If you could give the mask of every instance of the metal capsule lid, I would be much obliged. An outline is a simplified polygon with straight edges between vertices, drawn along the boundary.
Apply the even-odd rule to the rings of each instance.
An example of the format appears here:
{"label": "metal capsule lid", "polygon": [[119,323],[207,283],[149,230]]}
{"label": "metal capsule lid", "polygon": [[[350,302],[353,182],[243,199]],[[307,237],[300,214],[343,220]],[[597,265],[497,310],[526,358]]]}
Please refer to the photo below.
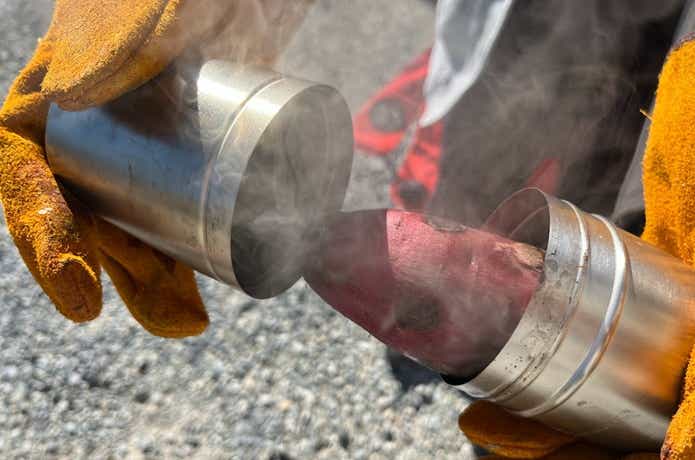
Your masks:
{"label": "metal capsule lid", "polygon": [[[220,61],[212,61],[203,66],[198,82],[198,93],[202,138],[208,140],[206,148],[215,150],[204,199],[206,251],[212,272],[219,279],[236,282],[244,291],[256,298],[272,297],[287,289],[301,276],[305,254],[312,245],[325,217],[338,211],[342,205],[351,170],[353,150],[351,115],[348,106],[336,90],[327,86],[242,67]],[[219,87],[221,75],[233,84]],[[218,126],[226,126],[221,138]]]}
{"label": "metal capsule lid", "polygon": [[50,110],[46,135],[47,156],[55,175],[96,213],[145,242],[201,272],[239,288],[254,298],[266,298],[280,294],[301,277],[305,253],[310,249],[325,218],[341,209],[350,174],[353,155],[352,123],[349,108],[338,92],[330,87],[224,61],[209,61],[201,66],[196,64],[173,67],[156,79],[106,105],[79,112],[66,112],[53,105]]}

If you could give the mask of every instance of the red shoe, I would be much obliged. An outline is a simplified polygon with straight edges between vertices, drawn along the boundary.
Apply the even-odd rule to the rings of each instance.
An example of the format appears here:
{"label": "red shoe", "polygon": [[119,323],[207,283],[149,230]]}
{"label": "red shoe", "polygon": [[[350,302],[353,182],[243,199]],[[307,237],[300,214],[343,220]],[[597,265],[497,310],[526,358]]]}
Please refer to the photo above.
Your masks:
{"label": "red shoe", "polygon": [[[392,166],[394,179],[390,188],[390,196],[395,207],[416,211],[424,210],[435,191],[438,183],[444,126],[443,120],[425,127],[418,126],[411,138],[406,136],[416,124],[425,107],[423,88],[428,71],[431,49],[426,51],[411,62],[403,71],[371,98],[356,115],[354,121],[354,134],[356,147],[361,154],[385,157],[392,155],[397,158],[399,152],[406,151],[401,163],[395,158],[388,162]],[[526,183],[527,187],[537,187],[551,194],[558,190],[561,169],[559,158],[550,157],[540,163]],[[408,140],[408,146],[403,145]]]}
{"label": "red shoe", "polygon": [[420,210],[424,208],[435,189],[439,175],[439,161],[443,128],[441,122],[424,128],[418,127],[412,137],[408,146],[404,148],[403,143],[408,140],[406,135],[417,122],[425,107],[423,88],[428,71],[431,49],[426,51],[414,60],[396,77],[369,100],[356,116],[354,122],[354,132],[356,147],[360,153],[384,157],[397,154],[405,148],[406,152],[403,162],[399,166],[396,159],[391,162],[395,179],[391,186],[391,198],[395,206],[413,210]]}
{"label": "red shoe", "polygon": [[557,193],[560,185],[561,169],[560,159],[556,157],[548,157],[542,161],[536,168],[525,184],[526,187],[533,187],[538,188],[544,192],[553,195]]}
{"label": "red shoe", "polygon": [[431,50],[427,50],[413,61],[395,78],[370,99],[356,115],[354,121],[354,132],[356,147],[366,154],[384,156],[394,151],[401,143],[408,129],[417,121],[424,109],[423,85],[427,75],[429,59]]}
{"label": "red shoe", "polygon": [[425,127],[418,127],[395,179],[391,185],[391,198],[395,205],[408,210],[419,211],[424,210],[436,189],[439,178],[440,161],[442,146],[443,122],[440,121],[432,125]]}

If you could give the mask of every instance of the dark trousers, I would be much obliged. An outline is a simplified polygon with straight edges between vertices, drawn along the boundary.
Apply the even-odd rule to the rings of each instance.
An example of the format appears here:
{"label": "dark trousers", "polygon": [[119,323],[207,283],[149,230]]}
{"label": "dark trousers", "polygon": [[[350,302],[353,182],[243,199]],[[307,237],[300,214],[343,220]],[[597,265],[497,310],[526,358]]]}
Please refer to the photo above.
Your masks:
{"label": "dark trousers", "polygon": [[554,194],[571,201],[587,211],[610,215],[626,171],[632,159],[645,118],[640,109],[649,109],[657,83],[658,74],[671,44],[683,1],[677,0],[661,2],[620,0],[588,0],[579,2],[563,0],[519,0],[515,4],[480,79],[460,100],[446,119],[440,180],[429,209],[431,213],[460,220],[469,225],[479,225],[506,196],[525,186],[538,167],[550,158],[557,165],[558,179]]}

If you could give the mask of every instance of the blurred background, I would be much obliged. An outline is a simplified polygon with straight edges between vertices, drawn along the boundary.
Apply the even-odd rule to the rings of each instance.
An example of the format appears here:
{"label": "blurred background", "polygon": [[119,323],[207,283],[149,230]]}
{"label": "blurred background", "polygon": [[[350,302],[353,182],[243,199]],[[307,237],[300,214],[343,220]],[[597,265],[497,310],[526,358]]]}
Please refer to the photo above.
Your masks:
{"label": "blurred background", "polygon": [[[467,402],[459,394],[439,381],[438,377],[387,351],[383,345],[328,308],[302,281],[279,298],[256,302],[214,281],[199,277],[200,287],[211,317],[211,326],[202,337],[173,342],[149,336],[132,319],[106,279],[104,312],[97,321],[78,327],[63,319],[36,285],[19,257],[2,221],[0,231],[0,458],[152,458],[369,459],[474,458],[473,450],[457,429],[456,418]],[[403,68],[432,44],[435,2],[420,0],[319,0],[279,62],[280,71],[336,86],[346,97],[353,112]],[[52,0],[0,0],[0,94],[3,98],[16,73],[22,68],[51,18]],[[389,204],[388,186],[392,173],[380,157],[357,155],[347,208],[381,207]]]}

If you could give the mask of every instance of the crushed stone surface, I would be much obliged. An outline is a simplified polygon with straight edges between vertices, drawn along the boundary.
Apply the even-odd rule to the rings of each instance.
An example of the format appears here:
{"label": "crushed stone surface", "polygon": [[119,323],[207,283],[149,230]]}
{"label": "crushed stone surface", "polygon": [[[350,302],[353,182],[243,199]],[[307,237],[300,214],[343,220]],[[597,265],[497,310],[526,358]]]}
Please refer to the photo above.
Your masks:
{"label": "crushed stone surface", "polygon": [[[468,402],[432,374],[395,355],[388,355],[384,346],[331,310],[302,282],[274,300],[255,301],[213,280],[199,276],[201,291],[210,312],[211,326],[202,337],[177,341],[152,338],[135,323],[105,277],[104,313],[97,321],[77,327],[59,315],[25,269],[2,220],[0,230],[0,458],[139,459],[371,459],[475,458],[471,447],[457,430],[457,415]],[[403,66],[431,43],[433,16],[431,1],[320,0],[283,57],[280,67],[289,73],[332,84],[343,92],[354,110]],[[51,17],[51,0],[0,0],[0,95],[4,95],[16,72],[24,65]],[[352,208],[387,204],[384,165],[371,161],[356,162],[356,175],[351,187]]]}

